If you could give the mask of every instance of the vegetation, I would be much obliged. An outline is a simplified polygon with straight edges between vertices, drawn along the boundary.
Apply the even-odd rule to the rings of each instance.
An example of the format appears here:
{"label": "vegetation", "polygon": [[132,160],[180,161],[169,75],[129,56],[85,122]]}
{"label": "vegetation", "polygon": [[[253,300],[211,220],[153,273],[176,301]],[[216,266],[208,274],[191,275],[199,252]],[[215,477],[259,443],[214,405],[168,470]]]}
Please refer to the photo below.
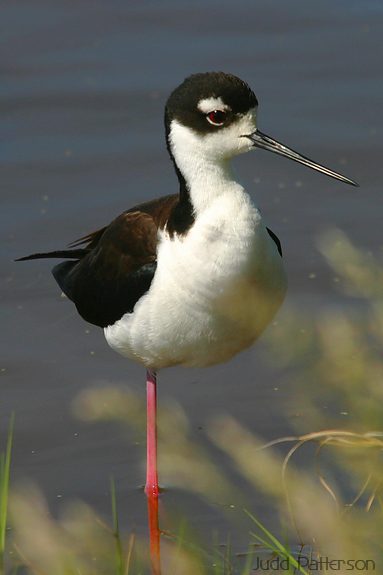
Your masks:
{"label": "vegetation", "polygon": [[[296,309],[287,310],[273,329],[269,330],[267,345],[274,358],[278,357],[282,384],[289,385],[291,403],[286,409],[301,415],[295,419],[296,434],[266,444],[228,415],[217,416],[207,427],[209,443],[224,452],[238,473],[263,494],[274,517],[278,518],[280,529],[271,531],[241,497],[228,477],[215,464],[210,452],[190,440],[187,418],[180,408],[173,405],[163,408],[160,416],[161,472],[165,482],[181,486],[211,501],[226,501],[251,523],[247,552],[232,548],[229,538],[225,546],[215,545],[209,549],[196,543],[184,524],[177,532],[162,534],[162,555],[163,575],[248,575],[252,573],[317,573],[382,572],[383,492],[383,429],[382,422],[383,390],[383,268],[373,257],[358,250],[338,231],[322,237],[320,247],[342,296],[341,305],[321,308],[313,318]],[[146,540],[120,531],[115,487],[112,481],[112,527],[107,526],[86,504],[75,503],[67,507],[60,520],[52,520],[42,496],[35,487],[13,488],[10,499],[11,534],[6,538],[8,496],[12,435],[12,423],[0,468],[0,536],[2,572],[43,575],[143,575],[149,572]],[[135,395],[115,387],[85,390],[76,400],[74,409],[81,418],[91,421],[109,419],[142,428],[144,407]],[[305,449],[304,465],[300,462],[299,453]]]}
{"label": "vegetation", "polygon": [[5,571],[5,548],[7,524],[8,502],[10,476],[11,454],[13,437],[14,417],[12,414],[9,426],[8,436],[6,444],[5,452],[0,455],[0,575],[3,575]]}

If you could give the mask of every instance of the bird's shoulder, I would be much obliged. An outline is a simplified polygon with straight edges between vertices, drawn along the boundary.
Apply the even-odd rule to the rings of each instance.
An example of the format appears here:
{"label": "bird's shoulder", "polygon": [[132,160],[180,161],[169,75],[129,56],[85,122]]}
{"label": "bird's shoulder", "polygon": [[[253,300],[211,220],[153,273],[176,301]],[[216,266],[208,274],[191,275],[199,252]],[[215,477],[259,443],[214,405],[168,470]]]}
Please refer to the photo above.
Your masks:
{"label": "bird's shoulder", "polygon": [[158,230],[165,227],[180,199],[177,193],[152,200],[135,206],[125,211],[115,218],[110,224],[88,234],[71,243],[70,248],[82,246],[88,252],[100,248],[104,250],[110,249],[117,253],[141,256],[156,253]]}
{"label": "bird's shoulder", "polygon": [[178,195],[171,195],[147,202],[133,207],[116,217],[110,224],[87,235],[72,243],[71,247],[83,253],[77,261],[66,261],[53,268],[53,275],[63,291],[75,304],[80,314],[86,321],[104,327],[112,324],[126,313],[131,313],[136,303],[149,290],[157,265],[158,230],[164,228],[178,200]]}

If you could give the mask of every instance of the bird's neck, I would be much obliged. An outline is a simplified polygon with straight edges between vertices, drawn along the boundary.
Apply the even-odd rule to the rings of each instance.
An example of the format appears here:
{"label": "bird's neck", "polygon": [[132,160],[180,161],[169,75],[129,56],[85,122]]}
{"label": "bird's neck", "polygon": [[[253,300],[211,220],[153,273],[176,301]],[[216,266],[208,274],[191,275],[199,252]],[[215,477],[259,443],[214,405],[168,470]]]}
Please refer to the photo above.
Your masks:
{"label": "bird's neck", "polygon": [[244,189],[235,179],[229,160],[225,159],[218,161],[211,161],[202,156],[194,155],[178,155],[176,161],[178,176],[180,180],[182,193],[187,195],[196,216],[201,214],[222,196],[244,194]]}
{"label": "bird's neck", "polygon": [[196,215],[200,214],[210,207],[215,201],[224,195],[231,194],[237,194],[243,192],[242,186],[236,182],[231,167],[230,160],[210,161],[203,157],[194,156],[192,157],[185,157],[181,163],[177,162],[178,167],[184,177],[191,202]]}

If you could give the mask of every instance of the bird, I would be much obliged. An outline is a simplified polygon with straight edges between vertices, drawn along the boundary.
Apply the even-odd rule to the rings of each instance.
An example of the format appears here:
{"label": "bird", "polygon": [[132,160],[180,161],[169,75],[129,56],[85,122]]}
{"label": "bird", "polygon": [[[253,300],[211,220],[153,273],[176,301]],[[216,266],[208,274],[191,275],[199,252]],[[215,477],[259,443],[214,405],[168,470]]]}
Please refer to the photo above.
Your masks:
{"label": "bird", "polygon": [[235,156],[258,149],[263,149],[288,158],[347,184],[358,186],[356,182],[311,160],[263,133],[257,128],[258,104],[256,96],[247,83],[234,75],[222,72],[204,72],[188,76],[170,95],[165,106],[165,133],[167,149],[179,183],[179,191],[132,207],[120,214],[108,225],[73,242],[65,249],[21,257],[18,261],[45,258],[64,259],[53,268],[52,273],[61,290],[74,304],[83,320],[102,328],[109,347],[128,358],[139,362],[146,368],[147,402],[147,464],[145,492],[148,497],[157,498],[159,493],[157,465],[157,372],[169,366],[203,367],[225,362],[255,342],[276,314],[284,299],[287,287],[280,240],[266,225],[251,195],[237,180],[231,168],[231,161]]}

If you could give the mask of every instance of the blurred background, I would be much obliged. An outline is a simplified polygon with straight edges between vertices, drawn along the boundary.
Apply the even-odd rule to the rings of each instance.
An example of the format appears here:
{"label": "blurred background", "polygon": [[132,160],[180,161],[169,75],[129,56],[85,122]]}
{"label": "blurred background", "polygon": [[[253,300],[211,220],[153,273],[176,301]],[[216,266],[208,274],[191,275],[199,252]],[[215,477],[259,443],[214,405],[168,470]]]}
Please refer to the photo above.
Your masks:
{"label": "blurred background", "polygon": [[[284,324],[285,312],[295,305],[311,314],[326,308],[347,314],[362,306],[359,298],[348,298],[336,288],[340,278],[318,249],[318,240],[327,229],[339,228],[366,253],[381,254],[382,99],[383,87],[381,68],[383,7],[379,0],[323,0],[315,5],[304,0],[239,0],[235,2],[82,0],[72,1],[7,0],[1,9],[1,209],[0,213],[1,289],[0,437],[4,439],[11,411],[16,413],[12,477],[15,482],[28,478],[41,487],[54,515],[65,502],[78,498],[92,505],[101,515],[110,516],[109,477],[114,475],[123,527],[146,533],[146,503],[141,488],[144,481],[145,441],[140,428],[123,428],[112,422],[89,422],[79,417],[78,394],[93,386],[102,393],[110,384],[144,399],[144,369],[109,350],[101,330],[82,321],[69,301],[62,297],[50,273],[51,261],[16,263],[12,260],[32,252],[60,249],[73,240],[108,223],[123,210],[145,200],[177,191],[177,181],[167,156],[163,126],[163,107],[170,92],[190,73],[215,70],[229,71],[247,81],[259,97],[259,128],[311,158],[358,181],[362,187],[354,189],[278,157],[260,151],[235,160],[240,179],[256,199],[268,226],[280,237],[290,286],[286,304],[263,340],[227,364],[203,370],[168,369],[159,376],[159,405],[175,402],[189,415],[191,440],[207,447],[206,426],[218,414],[228,414],[266,442],[299,431],[316,431],[327,422],[313,418],[313,412],[293,402],[295,363],[279,362],[280,347],[266,343]],[[169,476],[164,501],[171,513],[185,514],[202,536],[227,533],[220,506],[229,503],[210,496],[203,499],[181,489]],[[210,457],[229,477],[261,519],[273,525],[274,517],[266,497],[234,473],[227,454],[209,445]],[[330,405],[332,425],[345,426],[348,410]],[[307,377],[299,395],[317,393],[318,379]],[[319,401],[318,407],[324,417],[329,406],[328,398]],[[237,542],[243,539],[240,527],[232,536]],[[173,434],[177,436],[179,422],[175,416]]]}

